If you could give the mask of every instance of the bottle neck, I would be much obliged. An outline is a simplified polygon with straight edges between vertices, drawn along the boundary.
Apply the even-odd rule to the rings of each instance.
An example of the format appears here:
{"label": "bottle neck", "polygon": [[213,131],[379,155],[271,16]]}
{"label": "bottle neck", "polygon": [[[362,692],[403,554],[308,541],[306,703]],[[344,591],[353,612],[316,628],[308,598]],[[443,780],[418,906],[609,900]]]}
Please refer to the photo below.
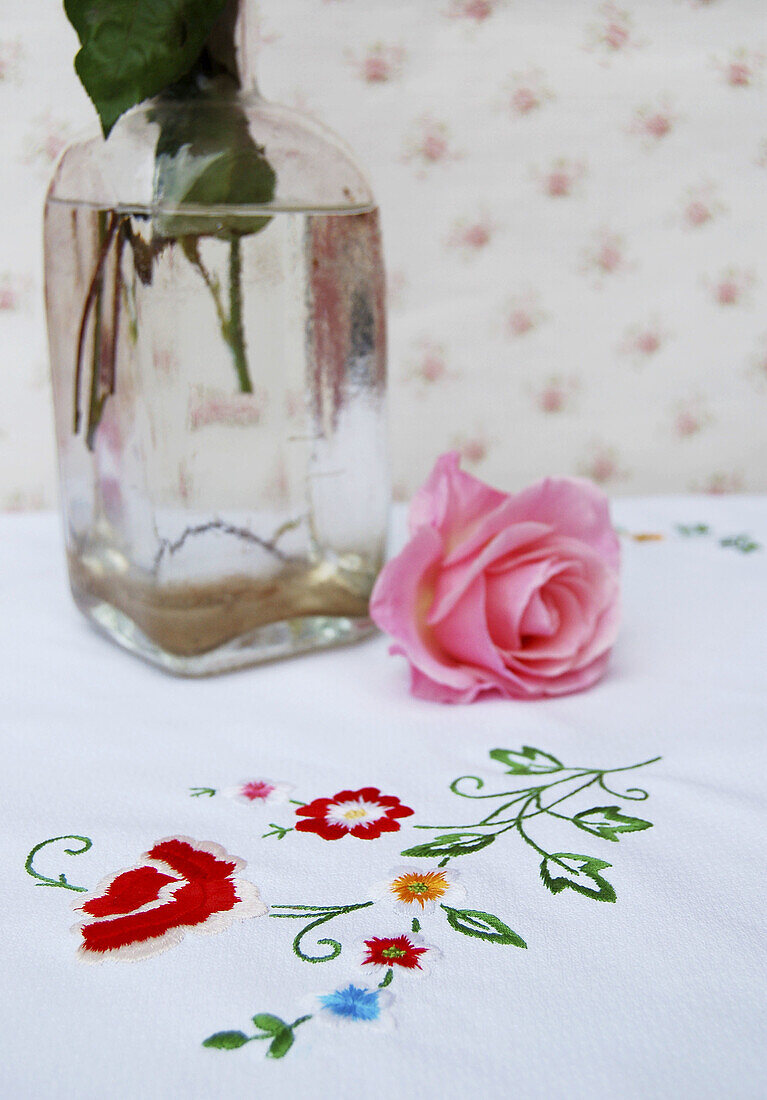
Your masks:
{"label": "bottle neck", "polygon": [[258,30],[258,14],[254,0],[228,0],[221,15],[211,31],[206,44],[207,51],[214,64],[224,69],[235,81],[244,94],[258,94],[257,74]]}

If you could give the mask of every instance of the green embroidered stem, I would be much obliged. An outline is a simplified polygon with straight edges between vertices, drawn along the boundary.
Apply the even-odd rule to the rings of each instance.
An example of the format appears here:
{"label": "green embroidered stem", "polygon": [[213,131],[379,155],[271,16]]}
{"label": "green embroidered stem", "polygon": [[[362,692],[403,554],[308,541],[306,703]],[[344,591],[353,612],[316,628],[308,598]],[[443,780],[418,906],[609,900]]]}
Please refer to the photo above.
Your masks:
{"label": "green embroidered stem", "polygon": [[88,888],[71,885],[63,873],[56,880],[40,874],[34,867],[33,862],[36,855],[40,850],[48,845],[61,841],[78,841],[82,843],[82,848],[65,848],[64,852],[73,856],[85,853],[92,847],[92,841],[86,837],[73,834],[51,838],[38,844],[30,851],[24,866],[27,873],[40,881],[35,885],[43,885],[63,888],[77,892],[88,892]]}
{"label": "green embroidered stem", "polygon": [[[617,841],[622,833],[640,831],[651,827],[651,823],[623,814],[617,805],[595,806],[570,815],[558,812],[554,808],[595,786],[616,798],[629,801],[643,801],[649,797],[646,789],[634,787],[618,790],[610,786],[605,777],[644,767],[660,760],[659,756],[634,764],[608,769],[567,767],[554,756],[529,746],[519,750],[493,749],[490,758],[505,765],[510,775],[553,776],[548,781],[516,790],[479,794],[485,784],[481,777],[470,775],[459,777],[450,784],[451,791],[461,797],[476,800],[492,799],[502,802],[482,819],[467,825],[418,825],[414,828],[433,831],[450,830],[428,842],[403,850],[402,855],[423,858],[439,858],[438,867],[444,867],[452,858],[476,853],[512,830],[542,858],[541,876],[546,886],[555,894],[568,887],[586,896],[605,901],[615,901],[615,891],[598,872],[611,865],[590,856],[570,853],[550,853],[534,840],[522,823],[541,816],[567,822],[578,829],[612,842]],[[545,801],[548,792],[564,784],[566,792],[550,801]],[[551,874],[552,867],[561,868],[566,874],[557,877]],[[474,785],[473,793],[461,788],[468,782]]]}
{"label": "green embroidered stem", "polygon": [[226,1031],[218,1032],[210,1036],[201,1044],[205,1047],[222,1050],[230,1050],[237,1049],[255,1040],[271,1040],[266,1057],[281,1058],[288,1053],[295,1040],[294,1029],[312,1018],[310,1014],[298,1018],[290,1024],[271,1014],[261,1013],[254,1016],[251,1021],[261,1029],[260,1033],[248,1036],[243,1031]]}
{"label": "green embroidered stem", "polygon": [[292,827],[284,827],[274,823],[269,823],[270,827],[270,831],[262,835],[262,838],[267,838],[273,836],[277,836],[278,839],[282,839],[291,831],[293,831]]}
{"label": "green embroidered stem", "polygon": [[393,969],[389,968],[386,973],[382,981],[378,985],[379,989],[385,988],[390,985],[393,979]]}
{"label": "green embroidered stem", "polygon": [[207,787],[194,787],[190,788],[190,797],[197,797],[204,796],[213,797],[217,793],[216,789]]}
{"label": "green embroidered stem", "polygon": [[276,905],[272,909],[292,909],[296,912],[271,912],[270,916],[275,918],[306,919],[311,913],[320,914],[309,922],[296,936],[293,942],[293,950],[297,957],[307,962],[316,963],[330,961],[338,957],[342,950],[341,943],[331,938],[322,938],[317,940],[317,946],[330,946],[330,953],[325,955],[312,955],[305,952],[302,947],[303,937],[321,925],[342,915],[372,906],[372,900],[367,902],[338,906]]}

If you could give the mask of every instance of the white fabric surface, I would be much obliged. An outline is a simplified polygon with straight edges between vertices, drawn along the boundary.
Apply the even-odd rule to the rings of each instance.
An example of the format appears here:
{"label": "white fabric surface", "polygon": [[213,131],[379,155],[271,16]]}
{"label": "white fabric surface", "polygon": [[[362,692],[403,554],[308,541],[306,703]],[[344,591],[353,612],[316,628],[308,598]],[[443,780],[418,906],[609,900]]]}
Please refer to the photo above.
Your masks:
{"label": "white fabric surface", "polygon": [[[754,1098],[764,1096],[764,806],[767,664],[765,660],[767,499],[681,497],[617,502],[615,519],[627,532],[661,532],[662,541],[624,540],[625,621],[609,676],[586,694],[528,705],[491,700],[453,709],[410,699],[402,660],[387,656],[385,639],[205,682],[175,681],[111,647],[81,621],[66,592],[58,526],[53,515],[0,518],[0,685],[3,771],[0,840],[4,904],[1,1090],[5,1097],[380,1097]],[[537,855],[512,830],[481,851],[452,860],[467,896],[450,905],[495,913],[528,942],[527,951],[460,935],[440,912],[422,918],[423,938],[442,953],[423,975],[395,973],[388,1030],[357,1022],[335,1030],[313,1019],[296,1028],[295,1046],[280,1060],[266,1059],[264,1042],[233,1050],[204,1050],[201,1040],[226,1028],[253,1033],[252,1014],[274,1013],[291,1023],[317,994],[356,984],[375,985],[358,963],[362,938],[408,932],[410,923],[382,904],[339,917],[314,933],[339,939],[343,953],[331,962],[309,966],[290,951],[301,922],[254,916],[211,936],[192,935],[153,959],[87,966],[77,957],[71,904],[83,896],[37,884],[23,869],[27,853],[42,840],[71,833],[92,838],[91,850],[75,858],[50,845],[35,857],[38,872],[92,888],[166,836],[183,835],[217,843],[248,862],[241,876],[256,885],[266,905],[362,902],[393,866],[427,864],[399,853],[436,835],[414,826],[476,822],[476,805],[448,787],[461,774],[481,777],[487,793],[525,787],[488,753],[533,745],[570,765],[611,769],[662,756],[658,763],[613,777],[612,787],[645,787],[650,798],[621,805],[654,826],[611,842],[555,819],[527,830],[552,851],[587,853],[613,864],[604,874],[617,892],[616,904],[603,904],[566,888],[554,897],[539,880]],[[332,842],[302,831],[261,839],[269,824],[296,822],[290,804],[244,805],[222,795],[190,797],[193,785],[221,789],[260,775],[288,782],[300,801],[374,785],[415,810],[396,831],[367,842],[351,836]],[[742,533],[762,547],[746,553],[719,540]],[[577,809],[620,801],[586,792]],[[675,526],[701,524],[710,532],[683,536]]]}

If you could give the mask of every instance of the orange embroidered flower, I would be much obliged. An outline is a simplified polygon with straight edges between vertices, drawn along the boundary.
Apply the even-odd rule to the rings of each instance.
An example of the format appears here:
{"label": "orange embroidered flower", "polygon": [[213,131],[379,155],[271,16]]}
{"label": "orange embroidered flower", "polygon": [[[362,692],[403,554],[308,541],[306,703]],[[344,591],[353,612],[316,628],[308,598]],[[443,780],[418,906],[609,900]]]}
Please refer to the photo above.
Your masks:
{"label": "orange embroidered flower", "polygon": [[465,897],[465,889],[455,880],[459,877],[455,871],[436,867],[402,865],[392,869],[388,878],[374,885],[368,896],[375,901],[388,901],[395,909],[412,917],[414,913],[432,909],[449,899],[451,906],[455,900]]}
{"label": "orange embroidered flower", "polygon": [[390,889],[398,901],[408,904],[417,904],[423,909],[426,903],[439,900],[446,894],[450,886],[443,870],[423,872],[410,872],[400,875],[391,882]]}

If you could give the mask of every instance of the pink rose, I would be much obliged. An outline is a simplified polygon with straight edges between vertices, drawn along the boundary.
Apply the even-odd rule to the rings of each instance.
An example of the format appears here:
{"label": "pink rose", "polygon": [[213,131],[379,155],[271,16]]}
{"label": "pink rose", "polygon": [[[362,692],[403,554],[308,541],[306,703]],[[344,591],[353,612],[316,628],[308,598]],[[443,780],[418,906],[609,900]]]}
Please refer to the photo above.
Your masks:
{"label": "pink rose", "polygon": [[414,496],[409,513],[410,540],[402,552],[382,569],[371,599],[371,615],[379,627],[397,639],[390,652],[406,655],[411,665],[411,691],[419,697],[442,702],[472,702],[482,693],[496,691],[508,698],[538,698],[581,690],[594,684],[604,673],[619,623],[619,542],[610,522],[607,497],[591,483],[578,479],[547,479],[515,495],[505,494],[460,470],[457,451],[440,456],[424,487]]}

